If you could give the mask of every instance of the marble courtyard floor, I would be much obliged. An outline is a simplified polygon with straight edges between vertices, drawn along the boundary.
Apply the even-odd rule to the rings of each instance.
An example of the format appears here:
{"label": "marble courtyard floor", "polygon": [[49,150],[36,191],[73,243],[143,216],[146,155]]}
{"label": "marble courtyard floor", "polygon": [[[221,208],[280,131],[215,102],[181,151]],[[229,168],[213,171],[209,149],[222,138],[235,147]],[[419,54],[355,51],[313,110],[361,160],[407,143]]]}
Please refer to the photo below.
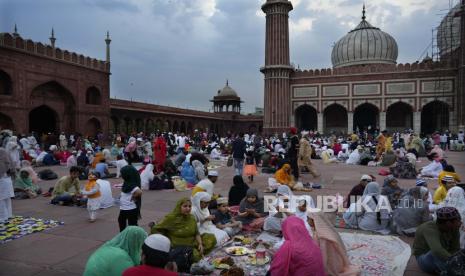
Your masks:
{"label": "marble courtyard floor", "polygon": [[[56,206],[49,204],[50,198],[39,197],[31,200],[13,200],[13,215],[30,216],[36,218],[50,219],[63,221],[64,225],[45,231],[29,235],[0,245],[0,275],[82,275],[88,257],[103,243],[118,233],[118,227],[117,218],[119,209],[115,207],[99,210],[97,223],[88,223],[88,214],[86,208]],[[309,193],[314,197],[318,195],[334,195],[338,193],[345,196],[352,187],[359,181],[361,174],[371,174],[377,176],[378,181],[381,185],[383,177],[377,175],[379,167],[353,166],[342,164],[323,165],[320,160],[314,160],[315,165],[322,175],[319,179],[313,180],[309,174],[303,174],[302,181],[307,182],[314,181],[322,184],[323,188]],[[172,190],[162,191],[144,191],[142,203],[142,219],[138,224],[148,231],[147,223],[161,219],[165,214],[172,210],[179,198],[190,195],[190,191],[178,192]],[[215,187],[215,192],[223,195],[227,195],[234,173],[233,168],[227,167],[218,168],[220,176]],[[465,178],[465,152],[446,152],[448,163],[453,165],[461,176]],[[269,175],[260,174],[250,186],[262,191],[266,186]],[[415,260],[411,257],[404,275],[424,275],[419,271]],[[404,188],[413,187],[416,180],[406,180],[400,179],[400,185]],[[67,169],[63,167],[53,167],[54,171],[61,177],[67,173]],[[45,181],[40,184],[45,191],[54,185],[55,181]],[[437,180],[429,182],[429,189],[437,188]],[[417,164],[418,168],[427,164],[427,160],[422,158],[421,163]],[[413,239],[402,237],[405,242],[412,244]],[[118,196],[119,190],[113,189],[113,197]],[[111,179],[111,183],[121,183],[120,179]],[[44,168],[35,168],[39,170]]]}

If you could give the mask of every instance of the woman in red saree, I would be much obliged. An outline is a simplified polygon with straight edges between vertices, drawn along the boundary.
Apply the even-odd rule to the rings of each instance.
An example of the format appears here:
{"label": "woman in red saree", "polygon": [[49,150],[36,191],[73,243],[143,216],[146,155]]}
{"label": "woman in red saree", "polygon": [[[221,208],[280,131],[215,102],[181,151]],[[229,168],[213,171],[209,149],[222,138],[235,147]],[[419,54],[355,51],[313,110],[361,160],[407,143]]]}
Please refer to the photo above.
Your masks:
{"label": "woman in red saree", "polygon": [[166,160],[167,148],[165,140],[161,134],[158,134],[156,140],[155,138],[153,146],[154,152],[154,163],[156,172],[162,172],[164,169],[164,164]]}

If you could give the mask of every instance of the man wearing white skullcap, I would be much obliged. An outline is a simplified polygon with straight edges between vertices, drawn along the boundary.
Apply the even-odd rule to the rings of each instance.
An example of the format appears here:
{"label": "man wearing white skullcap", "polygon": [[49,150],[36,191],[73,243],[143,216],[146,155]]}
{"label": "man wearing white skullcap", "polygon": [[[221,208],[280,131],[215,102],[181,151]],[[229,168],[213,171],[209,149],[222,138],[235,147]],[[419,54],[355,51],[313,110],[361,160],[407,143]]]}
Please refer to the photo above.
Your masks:
{"label": "man wearing white skullcap", "polygon": [[132,267],[124,271],[122,275],[125,276],[155,275],[158,276],[173,276],[178,275],[175,271],[177,270],[175,265],[171,267],[170,271],[165,269],[170,264],[170,258],[169,254],[171,246],[170,240],[166,237],[162,235],[158,234],[154,234],[147,237],[144,242],[142,246],[142,256],[141,260],[142,264],[138,266]]}

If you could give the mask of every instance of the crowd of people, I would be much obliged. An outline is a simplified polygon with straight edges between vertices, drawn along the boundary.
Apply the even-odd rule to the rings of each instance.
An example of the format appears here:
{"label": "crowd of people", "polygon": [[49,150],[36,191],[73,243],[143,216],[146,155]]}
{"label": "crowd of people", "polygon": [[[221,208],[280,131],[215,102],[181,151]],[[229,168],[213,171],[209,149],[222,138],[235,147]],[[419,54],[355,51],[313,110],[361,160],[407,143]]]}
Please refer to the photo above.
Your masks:
{"label": "crowd of people", "polygon": [[[274,193],[278,199],[274,207],[278,210],[295,198],[294,192],[322,188],[316,183],[303,183],[301,173],[307,173],[317,180],[321,174],[313,163],[319,158],[324,166],[331,163],[380,167],[379,174],[385,177],[381,187],[373,175],[363,175],[357,185],[352,188],[343,203],[347,210],[341,215],[348,226],[378,233],[414,236],[413,253],[422,271],[433,273],[463,269],[453,263],[464,254],[465,240],[465,193],[459,176],[452,165],[447,163],[447,151],[464,150],[463,131],[454,136],[447,132],[421,137],[411,131],[397,133],[364,131],[346,136],[324,135],[310,131],[299,132],[293,127],[289,132],[266,137],[254,134],[229,134],[224,137],[197,131],[190,137],[181,133],[159,132],[151,134],[137,133],[128,136],[115,134],[106,147],[102,135],[86,139],[79,135],[45,135],[39,140],[34,134],[17,137],[10,131],[1,131],[0,139],[0,223],[12,217],[11,198],[26,199],[42,195],[51,197],[51,204],[87,206],[90,222],[96,222],[98,210],[118,204],[120,210],[118,221],[120,233],[97,250],[88,260],[84,275],[175,275],[172,271],[189,272],[190,266],[243,231],[258,232],[265,231],[282,237],[271,264],[269,274],[274,275],[305,275],[305,271],[313,271],[313,275],[358,275],[359,268],[352,266],[337,232],[321,211],[317,209],[311,196],[300,196],[295,210],[272,212],[266,210],[262,194],[250,185],[258,173],[271,174],[265,192]],[[172,212],[159,222],[150,224],[150,236],[138,226],[143,195],[146,191],[162,189],[191,190],[191,196],[179,200]],[[227,197],[215,193],[215,184],[220,173],[209,167],[211,160],[222,160],[234,169],[235,174]],[[45,192],[40,186],[40,180],[57,178],[50,166],[68,166],[69,174],[58,179],[53,188]],[[121,192],[117,200],[113,199],[109,178],[122,178]],[[416,179],[416,186],[404,190],[398,184],[398,178]],[[419,157],[427,157],[430,163],[417,170]],[[438,188],[434,191],[429,189],[427,182],[438,178]],[[86,182],[82,189],[79,180]],[[113,167],[117,173],[109,173]]]}

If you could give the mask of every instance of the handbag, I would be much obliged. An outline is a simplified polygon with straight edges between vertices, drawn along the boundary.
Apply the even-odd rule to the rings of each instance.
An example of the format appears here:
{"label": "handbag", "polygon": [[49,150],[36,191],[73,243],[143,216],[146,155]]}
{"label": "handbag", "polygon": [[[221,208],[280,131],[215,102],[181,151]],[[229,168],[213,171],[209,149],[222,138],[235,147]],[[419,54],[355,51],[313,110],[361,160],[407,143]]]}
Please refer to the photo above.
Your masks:
{"label": "handbag", "polygon": [[192,247],[184,246],[179,246],[172,248],[169,253],[170,257],[172,261],[176,262],[178,272],[183,272],[188,273],[190,272],[190,268],[193,262],[193,251]]}
{"label": "handbag", "polygon": [[232,156],[229,156],[228,160],[227,161],[227,166],[230,167],[233,165],[233,160]]}

